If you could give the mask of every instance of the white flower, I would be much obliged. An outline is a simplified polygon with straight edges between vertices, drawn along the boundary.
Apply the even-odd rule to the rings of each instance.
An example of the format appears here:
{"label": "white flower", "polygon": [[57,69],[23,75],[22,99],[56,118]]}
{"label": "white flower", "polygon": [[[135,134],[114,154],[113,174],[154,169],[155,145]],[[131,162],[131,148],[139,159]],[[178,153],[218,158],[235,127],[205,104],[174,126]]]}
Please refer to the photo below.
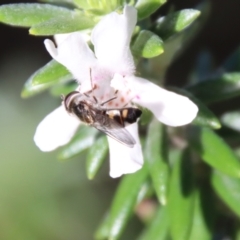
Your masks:
{"label": "white flower", "polygon": [[[83,93],[91,90],[90,69],[92,73],[92,83],[95,88],[94,94],[101,102],[105,101],[114,96],[116,90],[118,90],[117,98],[106,104],[107,107],[118,108],[135,104],[145,107],[152,111],[156,118],[163,123],[172,126],[181,126],[189,123],[195,118],[198,111],[197,106],[186,97],[165,90],[145,79],[134,76],[135,67],[132,55],[129,47],[132,34],[137,21],[137,11],[132,7],[126,5],[122,15],[115,12],[111,13],[103,18],[95,27],[92,32],[91,39],[94,46],[94,53],[83,39],[82,35],[78,32],[72,33],[56,47],[53,42],[49,40],[45,40],[45,45],[48,51],[53,58],[65,66],[73,75],[80,84],[79,91]],[[63,106],[60,107],[48,115],[38,126],[34,138],[36,145],[43,151],[51,151],[69,142],[80,124],[80,121],[68,114]],[[110,153],[110,177],[117,177],[127,173],[132,173],[140,169],[143,163],[143,159],[141,147],[138,135],[138,125],[135,123],[125,127],[134,138],[136,143],[132,149],[121,144],[112,138],[108,137]]]}

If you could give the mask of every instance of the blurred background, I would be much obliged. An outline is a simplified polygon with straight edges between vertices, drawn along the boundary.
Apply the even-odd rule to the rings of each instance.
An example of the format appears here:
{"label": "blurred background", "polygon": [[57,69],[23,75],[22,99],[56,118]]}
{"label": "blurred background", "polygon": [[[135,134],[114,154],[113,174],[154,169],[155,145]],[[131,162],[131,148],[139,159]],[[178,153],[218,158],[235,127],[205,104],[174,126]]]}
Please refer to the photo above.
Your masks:
{"label": "blurred background", "polygon": [[[108,172],[108,161],[93,181],[88,180],[85,171],[85,159],[77,157],[67,161],[58,161],[56,152],[48,153],[43,153],[34,145],[33,138],[36,127],[43,117],[60,104],[60,99],[55,99],[46,92],[35,97],[27,99],[21,99],[20,95],[23,85],[30,75],[50,60],[50,58],[43,45],[44,38],[30,36],[27,29],[14,28],[0,24],[0,118],[0,240],[64,240],[77,239],[92,240],[94,232],[109,206],[119,179],[110,179]],[[182,55],[178,57],[167,71],[166,82],[169,85],[183,86],[192,73],[192,69],[203,52],[210,54],[212,59],[212,70],[220,69],[223,62],[239,47],[240,39],[240,0],[210,0],[211,6],[207,20],[193,41],[186,49]],[[170,0],[153,17],[167,13],[173,5],[176,9],[195,8],[201,1],[193,0],[177,1]],[[122,238],[130,240],[141,228],[141,223],[133,220]],[[220,112],[229,107],[239,109],[240,99],[234,99],[234,103],[225,101],[226,106],[212,105],[213,112]],[[1,4],[21,2],[19,1],[7,1],[1,0]]]}

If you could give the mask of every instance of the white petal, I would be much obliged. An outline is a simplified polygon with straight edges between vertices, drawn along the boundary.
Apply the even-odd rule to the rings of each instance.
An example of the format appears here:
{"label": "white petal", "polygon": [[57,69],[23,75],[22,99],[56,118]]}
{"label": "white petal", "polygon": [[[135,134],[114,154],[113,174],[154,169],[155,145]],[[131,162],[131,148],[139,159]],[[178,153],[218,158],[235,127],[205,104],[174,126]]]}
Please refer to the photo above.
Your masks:
{"label": "white petal", "polygon": [[198,111],[198,107],[190,100],[186,97],[166,90],[156,85],[145,79],[134,77],[128,78],[129,87],[134,92],[136,97],[133,100],[133,102],[149,109],[154,114],[157,119],[165,124],[172,126],[179,126],[187,124],[193,121],[196,116]]}
{"label": "white petal", "polygon": [[65,39],[66,41],[66,38],[72,33],[67,33],[63,34],[58,34],[54,35],[54,40],[57,46],[59,46]]}
{"label": "white petal", "polygon": [[48,39],[44,41],[45,46],[51,56],[57,61],[66,67],[73,75],[79,83],[86,81],[90,82],[90,68],[94,68],[97,62],[95,57],[93,53],[90,49],[87,44],[83,39],[83,38],[80,32],[70,33],[56,48],[52,41]]}
{"label": "white petal", "polygon": [[109,137],[108,138],[109,145],[110,159],[110,176],[113,178],[119,177],[124,174],[133,173],[137,171],[142,168],[143,162],[143,158],[141,146],[139,141],[138,132],[138,127],[137,123],[135,123],[126,127],[126,128],[136,141],[136,143],[133,148],[130,148],[124,145]]}
{"label": "white petal", "polygon": [[137,21],[137,13],[136,9],[130,6],[125,6],[123,13],[124,14],[120,14],[113,12],[104,17],[94,28],[92,34],[92,43],[94,44],[95,54],[100,63],[109,70],[110,70],[114,73],[118,73],[124,75],[128,75],[134,72],[135,68],[132,55],[129,47],[132,34]]}
{"label": "white petal", "polygon": [[75,133],[77,129],[80,124],[80,121],[76,118],[72,116],[69,115],[66,111],[63,106],[59,107],[49,114],[41,121],[36,130],[34,137],[35,144],[39,147],[41,151],[50,151],[55,150],[55,149],[68,143],[71,139]]}

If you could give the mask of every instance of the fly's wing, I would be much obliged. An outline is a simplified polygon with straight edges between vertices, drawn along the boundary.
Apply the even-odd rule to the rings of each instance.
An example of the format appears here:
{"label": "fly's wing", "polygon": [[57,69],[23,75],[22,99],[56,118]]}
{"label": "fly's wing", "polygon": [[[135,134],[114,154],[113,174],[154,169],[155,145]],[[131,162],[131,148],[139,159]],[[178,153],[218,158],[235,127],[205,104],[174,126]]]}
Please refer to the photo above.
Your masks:
{"label": "fly's wing", "polygon": [[95,122],[92,126],[93,126],[100,131],[111,137],[117,141],[127,146],[132,148],[136,143],[134,139],[130,133],[123,127],[115,121],[107,117],[106,116],[105,123],[106,124],[100,124],[99,122]]}

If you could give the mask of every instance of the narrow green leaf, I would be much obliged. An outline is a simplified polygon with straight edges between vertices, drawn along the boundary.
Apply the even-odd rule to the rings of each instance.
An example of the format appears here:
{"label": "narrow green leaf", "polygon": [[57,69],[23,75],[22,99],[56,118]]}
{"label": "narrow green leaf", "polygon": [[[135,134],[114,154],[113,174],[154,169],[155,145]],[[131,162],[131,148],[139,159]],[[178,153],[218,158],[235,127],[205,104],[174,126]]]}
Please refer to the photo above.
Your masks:
{"label": "narrow green leaf", "polygon": [[53,86],[50,91],[51,94],[56,97],[59,97],[63,95],[66,95],[71,92],[75,90],[76,90],[76,89],[78,85],[76,82],[68,82],[65,84],[58,84]]}
{"label": "narrow green leaf", "polygon": [[220,172],[216,171],[215,170],[212,174],[211,184],[212,183],[214,189],[218,195],[233,212],[240,217],[240,179],[236,178],[230,177]]}
{"label": "narrow green leaf", "polygon": [[25,83],[21,92],[21,97],[24,98],[28,98],[36,95],[44,91],[54,85],[53,81],[52,83],[48,83],[37,85],[32,85],[32,80],[33,76],[31,76]]}
{"label": "narrow green leaf", "polygon": [[221,128],[221,124],[217,117],[215,115],[206,105],[196,98],[189,92],[183,89],[176,88],[174,87],[175,88],[170,88],[170,90],[174,90],[173,91],[185,96],[186,96],[190,99],[198,106],[199,110],[197,116],[192,123],[196,125],[209,127],[214,129],[218,129]]}
{"label": "narrow green leaf", "polygon": [[174,35],[182,31],[190,25],[200,16],[201,12],[197,10],[193,9],[183,9],[185,10],[178,11],[170,14],[164,17],[162,17],[157,20],[157,24],[156,29],[155,29],[159,36],[165,40]]}
{"label": "narrow green leaf", "polygon": [[186,88],[191,93],[205,103],[210,103],[217,102],[228,99],[238,96],[240,96],[240,73],[236,72],[237,73],[234,72],[230,73],[226,73],[219,77],[206,80],[205,80],[193,85]]}
{"label": "narrow green leaf", "polygon": [[141,201],[152,196],[154,191],[153,190],[152,185],[150,181],[149,179],[149,181],[145,181],[142,185],[138,193],[137,200],[137,204],[141,203]]}
{"label": "narrow green leaf", "polygon": [[54,60],[52,60],[33,74],[30,77],[26,82],[21,93],[21,97],[26,98],[33,96],[53,86],[54,84],[59,83],[65,82],[71,80],[72,78],[71,74],[68,72],[66,68]]}
{"label": "narrow green leaf", "polygon": [[145,148],[144,155],[147,164],[151,178],[153,182],[153,186],[157,195],[159,201],[162,205],[166,205],[167,201],[167,196],[169,176],[168,153],[166,141],[167,141],[166,136],[165,127],[155,119],[153,119],[149,126],[148,131]]}
{"label": "narrow green leaf", "polygon": [[75,156],[93,145],[94,143],[96,134],[98,133],[97,130],[91,127],[87,126],[82,126],[78,134],[72,139],[70,143],[63,147],[58,155],[58,158],[62,160],[68,159]]}
{"label": "narrow green leaf", "polygon": [[29,31],[31,35],[52,35],[64,33],[68,33],[87,29],[92,28],[96,23],[92,17],[85,16],[82,12],[78,11],[73,11],[71,12],[70,12],[68,17],[59,15],[55,16],[55,18],[50,19],[39,24],[32,26]]}
{"label": "narrow green leaf", "polygon": [[33,86],[36,85],[54,82],[55,83],[70,80],[73,78],[72,76],[66,68],[55,60],[51,60],[51,61],[34,73],[33,77],[32,78],[32,84]]}
{"label": "narrow green leaf", "polygon": [[190,232],[192,225],[193,213],[195,196],[194,187],[193,170],[190,158],[188,152],[185,151],[184,154],[180,154],[175,161],[171,178],[170,182],[168,204],[167,206],[169,215],[170,225],[170,232],[173,240],[185,240],[189,238]]}
{"label": "narrow green leaf", "polygon": [[109,225],[110,217],[109,213],[106,213],[102,221],[101,222],[101,223],[97,229],[94,235],[94,239],[99,240],[104,240],[108,238],[109,232]]}
{"label": "narrow green leaf", "polygon": [[159,55],[164,52],[163,46],[163,42],[160,37],[150,31],[146,30],[142,30],[138,35],[132,47],[133,54],[138,57],[151,58],[155,57]]}
{"label": "narrow green leaf", "polygon": [[62,7],[55,6],[48,4],[26,3],[22,3],[18,4],[9,4],[0,6],[0,22],[16,26],[26,27],[30,27],[34,25],[42,23],[51,19],[57,16],[68,17],[71,13],[72,11]]}
{"label": "narrow green leaf", "polygon": [[209,240],[213,239],[213,231],[214,211],[214,207],[215,203],[213,200],[212,193],[212,189],[210,192],[210,189],[203,185],[202,189],[198,189],[196,193],[196,197],[194,207],[193,222],[191,232],[189,239],[190,240]]}
{"label": "narrow green leaf", "polygon": [[213,167],[231,176],[236,177],[240,177],[240,162],[235,154],[223,139],[219,137],[216,133],[209,129],[205,128],[192,127],[189,133],[189,143],[195,150],[204,161]]}
{"label": "narrow green leaf", "polygon": [[138,11],[138,19],[140,20],[146,18],[156,11],[159,8],[167,1],[165,0],[138,0],[135,6]]}
{"label": "narrow green leaf", "polygon": [[81,0],[73,0],[76,5],[80,8],[87,10],[87,9],[91,8],[91,1]]}
{"label": "narrow green leaf", "polygon": [[51,3],[58,4],[63,4],[61,5],[66,4],[74,4],[74,1],[72,0],[41,0],[41,2]]}
{"label": "narrow green leaf", "polygon": [[169,229],[169,225],[168,212],[166,207],[159,207],[154,218],[141,235],[138,239],[139,240],[164,240],[168,239]]}
{"label": "narrow green leaf", "polygon": [[148,175],[147,169],[144,165],[143,168],[136,173],[124,176],[118,188],[113,201],[110,212],[109,231],[109,239],[113,240],[117,240],[125,227],[129,218],[133,212],[135,206],[137,201],[138,194]]}
{"label": "narrow green leaf", "polygon": [[[106,214],[105,214],[104,218],[102,221],[95,234],[95,239],[100,240],[108,239],[109,234],[110,220],[110,214],[108,213]],[[139,191],[138,191],[136,200],[135,205],[139,204],[142,200],[148,197],[152,196],[153,190],[152,192],[152,187],[150,183],[151,182],[147,180],[143,182],[143,183],[140,187]],[[131,216],[131,213],[130,214]]]}
{"label": "narrow green leaf", "polygon": [[229,112],[224,114],[221,119],[224,125],[230,128],[239,132],[240,132],[240,111],[232,111],[234,112]]}
{"label": "narrow green leaf", "polygon": [[87,163],[86,165],[87,175],[89,179],[93,179],[101,166],[107,154],[108,146],[107,138],[104,136],[103,136],[96,140],[94,144],[90,149],[87,156]]}
{"label": "narrow green leaf", "polygon": [[199,111],[196,118],[193,120],[192,124],[204,127],[209,127],[213,129],[217,129],[221,128],[221,124],[220,122],[213,112],[208,108],[207,108],[205,104],[204,104],[200,101],[195,98],[195,102],[199,109]]}

